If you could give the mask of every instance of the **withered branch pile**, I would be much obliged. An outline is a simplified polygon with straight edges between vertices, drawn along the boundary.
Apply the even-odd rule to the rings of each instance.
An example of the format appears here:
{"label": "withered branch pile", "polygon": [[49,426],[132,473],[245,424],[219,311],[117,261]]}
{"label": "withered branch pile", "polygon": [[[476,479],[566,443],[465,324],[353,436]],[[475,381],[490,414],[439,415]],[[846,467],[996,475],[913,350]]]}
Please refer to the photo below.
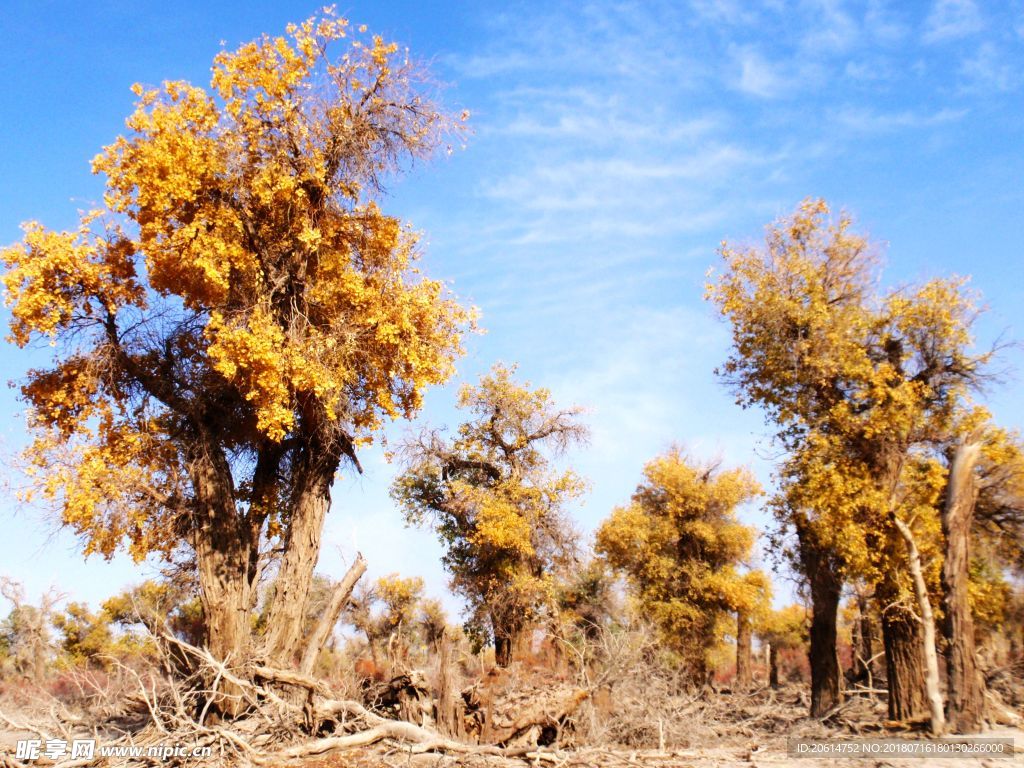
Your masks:
{"label": "withered branch pile", "polygon": [[[197,747],[210,747],[213,759],[243,765],[280,765],[310,757],[386,742],[410,755],[432,753],[537,759],[544,750],[537,745],[544,729],[559,725],[588,695],[580,690],[563,697],[546,697],[519,711],[514,719],[489,710],[479,711],[461,696],[457,711],[459,739],[434,728],[384,716],[358,701],[342,698],[324,681],[300,672],[255,664],[236,668],[211,656],[210,652],[165,633],[156,638],[165,658],[176,662],[141,672],[122,665],[118,667],[123,684],[115,706],[108,691],[90,690],[88,681],[82,678],[80,700],[89,716],[74,715],[62,706],[37,706],[31,719],[15,719],[0,712],[0,720],[6,728],[28,734],[25,738],[53,739],[96,738],[102,745],[146,748],[178,744],[191,753]],[[57,764],[66,768],[106,764],[98,754],[94,758],[69,760]],[[398,685],[398,692],[416,699],[418,691],[427,702],[435,701],[423,688]],[[117,765],[150,765],[154,760],[120,758]],[[163,765],[191,765],[189,757],[160,760]],[[224,721],[218,711],[241,711],[241,716]],[[182,661],[188,661],[189,675],[181,675]],[[406,715],[409,708],[395,714]]]}

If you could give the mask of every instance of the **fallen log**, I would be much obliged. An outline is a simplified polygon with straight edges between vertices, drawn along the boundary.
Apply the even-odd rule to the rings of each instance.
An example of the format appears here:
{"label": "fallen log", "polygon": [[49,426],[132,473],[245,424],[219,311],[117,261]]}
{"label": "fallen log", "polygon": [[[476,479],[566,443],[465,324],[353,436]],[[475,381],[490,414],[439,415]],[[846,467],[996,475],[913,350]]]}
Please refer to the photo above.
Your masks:
{"label": "fallen log", "polygon": [[580,689],[574,692],[552,708],[549,702],[544,702],[518,715],[511,724],[504,726],[491,725],[489,732],[490,740],[496,744],[507,745],[534,727],[550,727],[559,728],[569,716],[573,714],[583,702],[589,698],[590,692],[586,690]]}

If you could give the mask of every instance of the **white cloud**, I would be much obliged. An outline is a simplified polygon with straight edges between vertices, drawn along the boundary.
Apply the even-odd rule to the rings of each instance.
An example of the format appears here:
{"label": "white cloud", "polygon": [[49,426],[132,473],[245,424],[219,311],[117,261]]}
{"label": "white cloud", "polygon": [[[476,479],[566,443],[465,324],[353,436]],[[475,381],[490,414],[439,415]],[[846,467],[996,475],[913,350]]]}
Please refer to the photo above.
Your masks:
{"label": "white cloud", "polygon": [[981,31],[985,26],[979,10],[974,0],[936,0],[925,23],[924,41],[928,43],[935,43],[963,38]]}
{"label": "white cloud", "polygon": [[843,53],[851,49],[860,39],[860,30],[856,20],[844,9],[842,0],[806,0],[808,15],[815,20],[808,28],[803,37],[802,45],[806,50],[826,55],[834,55]]}
{"label": "white cloud", "polygon": [[743,2],[739,0],[690,0],[690,6],[697,17],[704,21],[715,23],[723,23],[729,25],[748,25],[754,23],[757,19],[757,15],[753,8],[752,4]]}
{"label": "white cloud", "polygon": [[[639,479],[643,463],[675,443],[684,444],[698,456],[721,457],[729,464],[748,463],[763,430],[758,415],[735,409],[727,392],[715,378],[712,369],[724,359],[728,345],[728,331],[706,307],[689,308],[677,306],[660,308],[636,307],[628,314],[596,319],[589,345],[564,365],[550,386],[557,399],[586,406],[592,430],[591,442],[575,461],[580,471],[592,480],[592,496],[582,511],[584,523],[589,529],[615,505],[626,501]],[[767,467],[761,467],[767,481]]]}
{"label": "white cloud", "polygon": [[967,109],[944,109],[928,114],[907,110],[896,112],[881,112],[866,108],[847,107],[838,111],[835,116],[836,121],[845,128],[861,133],[881,133],[904,129],[916,129],[933,127],[958,121],[967,116]]}
{"label": "white cloud", "polygon": [[687,57],[678,42],[686,29],[686,17],[673,2],[641,2],[586,2],[563,9],[554,8],[547,14],[530,15],[507,13],[490,18],[490,26],[502,33],[496,36],[499,42],[470,55],[452,55],[445,60],[464,77],[478,79],[513,73],[556,73],[561,77],[582,74],[601,75],[663,83],[672,80],[691,82],[707,74],[698,61]]}
{"label": "white cloud", "polygon": [[625,103],[620,94],[608,95],[577,88],[573,89],[527,89],[499,95],[504,109],[513,115],[507,120],[497,120],[485,130],[512,136],[552,140],[569,140],[591,144],[636,145],[640,143],[675,143],[705,136],[720,126],[721,116],[710,113],[686,119],[669,116],[662,106],[638,112],[633,103]]}
{"label": "white cloud", "polygon": [[852,60],[847,62],[844,69],[844,74],[850,79],[859,83],[874,85],[891,81],[897,76],[897,70],[886,58],[874,57],[862,60]]}
{"label": "white cloud", "polygon": [[864,24],[865,30],[870,37],[882,43],[891,44],[900,42],[906,38],[909,33],[909,26],[894,13],[893,5],[899,8],[899,3],[894,3],[890,0],[870,0],[865,13]]}
{"label": "white cloud", "polygon": [[963,61],[960,68],[960,74],[964,81],[964,91],[985,91],[1008,92],[1016,89],[1022,83],[1019,68],[1010,64],[993,42],[986,41],[980,45],[975,55]]}
{"label": "white cloud", "polygon": [[738,78],[735,84],[740,91],[762,98],[775,98],[791,90],[794,85],[791,79],[783,74],[779,65],[770,61],[750,45],[733,48],[733,59],[739,66]]}

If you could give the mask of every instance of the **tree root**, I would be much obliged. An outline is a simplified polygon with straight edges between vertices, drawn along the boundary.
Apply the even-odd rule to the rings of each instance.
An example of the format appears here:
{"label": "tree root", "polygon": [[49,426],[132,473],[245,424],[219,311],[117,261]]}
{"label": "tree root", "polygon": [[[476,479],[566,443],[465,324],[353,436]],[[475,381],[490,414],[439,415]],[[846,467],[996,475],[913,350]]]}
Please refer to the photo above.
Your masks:
{"label": "tree root", "polygon": [[[221,763],[258,766],[273,766],[385,742],[399,743],[407,755],[430,753],[515,759],[530,755],[534,763],[554,753],[532,746],[506,746],[501,743],[469,744],[413,723],[385,718],[357,702],[336,696],[326,682],[300,672],[256,664],[233,667],[199,648],[166,633],[154,637],[166,654],[170,649],[195,661],[194,674],[184,680],[156,670],[124,669],[124,678],[134,683],[137,692],[131,697],[137,728],[121,728],[98,717],[83,718],[52,707],[31,722],[15,722],[0,712],[0,720],[17,729],[33,732],[43,739],[97,738],[101,745],[145,748],[166,745],[209,747]],[[535,709],[516,718],[512,724],[496,731],[491,738],[504,742],[534,726],[546,726],[572,713],[589,694],[579,690],[554,712]],[[152,764],[152,757],[104,759],[97,754],[93,759],[75,759],[74,766],[112,765],[139,766]],[[233,702],[242,704],[239,716],[230,721],[217,718],[217,702],[228,698],[221,686],[231,687]],[[195,764],[188,757],[160,760],[167,766]],[[72,768],[70,760],[57,766]],[[87,731],[84,725],[92,719],[92,727]]]}

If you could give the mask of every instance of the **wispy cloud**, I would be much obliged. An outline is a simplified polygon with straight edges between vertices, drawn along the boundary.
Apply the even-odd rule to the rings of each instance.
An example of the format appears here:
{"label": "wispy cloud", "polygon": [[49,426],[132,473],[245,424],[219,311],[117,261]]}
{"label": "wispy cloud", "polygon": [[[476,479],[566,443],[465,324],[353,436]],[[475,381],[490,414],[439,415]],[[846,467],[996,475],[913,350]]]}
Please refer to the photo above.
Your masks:
{"label": "wispy cloud", "polygon": [[484,189],[487,195],[497,198],[514,199],[522,208],[549,210],[607,208],[610,204],[623,206],[623,196],[633,187],[641,185],[649,189],[652,183],[686,181],[707,184],[723,183],[739,169],[769,162],[770,158],[731,144],[708,143],[697,147],[686,156],[665,162],[652,158],[634,160],[627,157],[589,158],[549,165],[534,166],[526,171],[498,180]]}
{"label": "wispy cloud", "polygon": [[980,45],[975,54],[967,58],[962,62],[959,73],[963,81],[963,89],[968,92],[1009,92],[1019,87],[1021,83],[1021,72],[1018,63],[1011,63],[994,43],[987,41]]}
{"label": "wispy cloud", "polygon": [[[674,307],[660,309],[639,307],[625,322],[601,323],[590,344],[573,359],[562,362],[562,372],[553,378],[552,389],[558,399],[585,404],[593,430],[589,448],[576,460],[580,470],[592,479],[593,502],[580,511],[586,527],[591,529],[613,504],[625,502],[639,479],[643,463],[674,443],[684,443],[698,456],[721,457],[730,464],[748,463],[762,432],[759,416],[730,408],[731,399],[715,379],[712,369],[720,363],[728,340],[725,327],[715,322],[705,308]],[[764,481],[768,480],[767,466],[761,466]]]}
{"label": "wispy cloud", "polygon": [[706,136],[720,127],[721,115],[713,113],[681,119],[656,106],[639,114],[632,103],[625,103],[621,94],[603,94],[590,89],[545,89],[526,88],[498,95],[504,109],[512,114],[508,119],[489,126],[488,131],[533,139],[563,139],[595,145],[616,144],[620,146],[634,146],[655,141],[674,143]]}
{"label": "wispy cloud", "polygon": [[753,46],[736,46],[730,51],[738,71],[734,85],[738,90],[751,95],[766,99],[778,97],[794,90],[799,85],[795,78],[784,73],[781,65],[768,59]]}
{"label": "wispy cloud", "polygon": [[897,69],[888,57],[874,56],[860,60],[851,60],[846,63],[844,70],[846,77],[859,84],[865,84],[872,87],[894,80],[897,76]]}
{"label": "wispy cloud", "polygon": [[861,31],[858,23],[845,7],[843,0],[805,0],[808,13],[817,19],[817,23],[810,25],[805,32],[801,43],[804,50],[830,55],[842,54],[854,47],[861,38]]}
{"label": "wispy cloud", "polygon": [[690,0],[690,8],[700,20],[712,23],[723,23],[729,25],[746,25],[753,24],[758,18],[755,8],[752,4],[736,0]]}
{"label": "wispy cloud", "polygon": [[896,130],[929,128],[951,123],[961,120],[969,113],[966,109],[943,109],[930,113],[921,113],[908,110],[893,112],[881,112],[868,108],[847,107],[838,111],[835,116],[836,122],[845,128],[860,133],[882,133]]}
{"label": "wispy cloud", "polygon": [[899,14],[901,3],[890,0],[869,0],[864,17],[864,28],[867,35],[874,40],[884,44],[889,45],[903,41],[910,33],[911,27]]}
{"label": "wispy cloud", "polygon": [[982,31],[986,25],[974,0],[936,0],[925,22],[924,41],[928,43],[936,43],[963,38]]}

